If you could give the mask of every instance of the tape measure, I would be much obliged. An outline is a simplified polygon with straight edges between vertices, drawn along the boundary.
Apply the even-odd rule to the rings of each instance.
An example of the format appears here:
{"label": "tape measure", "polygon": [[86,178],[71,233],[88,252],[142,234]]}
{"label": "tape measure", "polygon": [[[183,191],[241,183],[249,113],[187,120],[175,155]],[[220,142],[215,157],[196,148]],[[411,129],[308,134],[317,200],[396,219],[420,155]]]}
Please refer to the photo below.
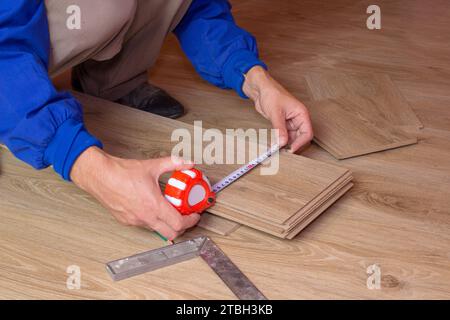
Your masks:
{"label": "tape measure", "polygon": [[257,166],[272,155],[279,150],[279,145],[275,144],[271,148],[255,159],[231,173],[212,186],[206,176],[199,170],[194,168],[188,170],[174,171],[166,185],[164,193],[165,198],[183,215],[188,215],[194,213],[201,213],[210,207],[215,203],[216,194],[241,177]]}
{"label": "tape measure", "polygon": [[165,188],[164,194],[166,199],[183,215],[188,215],[194,213],[200,213],[213,205],[215,201],[215,194],[212,190],[209,180],[200,170],[194,168],[188,170],[174,171],[168,181]]}

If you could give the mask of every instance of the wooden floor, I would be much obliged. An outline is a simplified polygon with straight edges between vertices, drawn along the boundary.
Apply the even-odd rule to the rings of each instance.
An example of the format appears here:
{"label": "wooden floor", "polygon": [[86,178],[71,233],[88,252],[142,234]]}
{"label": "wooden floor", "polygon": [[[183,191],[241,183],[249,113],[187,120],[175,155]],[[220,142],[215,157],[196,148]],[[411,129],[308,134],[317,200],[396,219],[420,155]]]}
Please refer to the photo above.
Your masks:
{"label": "wooden floor", "polygon": [[[309,299],[316,298],[373,299],[450,298],[450,33],[450,6],[447,0],[425,1],[378,1],[382,14],[382,30],[372,31],[365,27],[366,9],[370,2],[350,0],[328,1],[305,0],[297,1],[234,0],[234,10],[237,21],[257,37],[262,57],[278,79],[305,103],[309,100],[306,83],[301,74],[306,70],[327,70],[387,73],[391,77],[424,125],[423,129],[410,132],[420,137],[416,145],[339,161],[314,144],[304,152],[305,156],[348,167],[354,172],[355,186],[349,193],[293,240],[282,240],[242,226],[228,237],[212,235],[214,239],[269,299]],[[118,225],[98,204],[85,194],[76,192],[74,185],[59,181],[51,171],[34,172],[2,149],[0,156],[0,298],[163,298],[233,298],[232,294],[200,259],[113,284],[104,268],[104,262],[162,245],[161,239],[146,231]],[[215,88],[202,81],[181,53],[174,38],[170,36],[157,64],[150,74],[151,81],[163,87],[186,105],[190,112],[182,119],[189,123],[202,118],[205,127],[231,128],[238,127],[267,127],[268,123],[253,110],[250,101],[242,100],[232,93]],[[66,267],[73,264],[81,267],[81,290],[66,290]],[[380,265],[382,278],[381,290],[368,290],[366,268],[373,264]],[[68,209],[65,199],[74,194],[87,210]],[[183,237],[187,238],[204,231],[197,227]]]}

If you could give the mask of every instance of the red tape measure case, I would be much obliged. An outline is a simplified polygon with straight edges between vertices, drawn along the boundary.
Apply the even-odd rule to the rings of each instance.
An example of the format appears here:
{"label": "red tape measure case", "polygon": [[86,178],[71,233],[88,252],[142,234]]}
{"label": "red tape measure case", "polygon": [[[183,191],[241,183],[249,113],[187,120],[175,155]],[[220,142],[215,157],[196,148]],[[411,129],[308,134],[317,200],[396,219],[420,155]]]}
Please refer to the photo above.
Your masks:
{"label": "red tape measure case", "polygon": [[215,194],[212,190],[209,180],[203,174],[200,170],[193,168],[193,169],[174,171],[167,183],[164,192],[166,198],[181,214],[186,215],[194,213],[201,213],[211,206],[215,203]]}

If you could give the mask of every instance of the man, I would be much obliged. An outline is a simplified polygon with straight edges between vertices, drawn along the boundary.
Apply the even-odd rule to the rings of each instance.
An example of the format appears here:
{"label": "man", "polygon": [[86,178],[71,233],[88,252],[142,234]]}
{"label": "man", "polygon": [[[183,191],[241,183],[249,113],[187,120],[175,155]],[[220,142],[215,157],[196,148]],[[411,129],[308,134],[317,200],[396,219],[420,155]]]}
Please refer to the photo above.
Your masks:
{"label": "man", "polygon": [[[241,97],[252,99],[258,112],[271,121],[274,128],[279,129],[281,146],[289,143],[293,152],[312,138],[312,130],[307,109],[268,74],[265,64],[259,60],[255,39],[235,24],[230,11],[231,5],[225,0],[15,0],[0,2],[0,140],[20,159],[38,169],[50,166],[66,180],[71,181],[97,198],[121,223],[152,228],[171,240],[197,223],[200,215],[181,216],[162,196],[158,183],[158,177],[165,172],[192,167],[189,163],[169,158],[142,160],[120,159],[103,152],[101,142],[87,131],[83,124],[81,105],[68,92],[56,92],[49,76],[73,67],[73,86],[80,91],[174,119],[183,113],[182,106],[162,90],[147,83],[147,70],[153,65],[167,32],[174,31],[184,51],[202,77],[217,87],[234,89]],[[78,8],[81,14],[81,29],[66,27],[68,14]]]}

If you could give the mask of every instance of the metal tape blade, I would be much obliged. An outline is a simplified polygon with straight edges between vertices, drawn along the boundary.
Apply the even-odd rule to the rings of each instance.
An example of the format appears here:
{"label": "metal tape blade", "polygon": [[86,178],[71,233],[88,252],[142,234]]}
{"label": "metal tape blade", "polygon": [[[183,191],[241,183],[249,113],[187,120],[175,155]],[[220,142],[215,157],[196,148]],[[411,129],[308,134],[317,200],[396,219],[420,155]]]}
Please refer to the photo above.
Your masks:
{"label": "metal tape blade", "polygon": [[279,144],[274,144],[271,148],[256,158],[252,160],[243,166],[237,169],[213,185],[212,190],[213,192],[217,193],[225,188],[247,173],[277,152],[279,151]]}

